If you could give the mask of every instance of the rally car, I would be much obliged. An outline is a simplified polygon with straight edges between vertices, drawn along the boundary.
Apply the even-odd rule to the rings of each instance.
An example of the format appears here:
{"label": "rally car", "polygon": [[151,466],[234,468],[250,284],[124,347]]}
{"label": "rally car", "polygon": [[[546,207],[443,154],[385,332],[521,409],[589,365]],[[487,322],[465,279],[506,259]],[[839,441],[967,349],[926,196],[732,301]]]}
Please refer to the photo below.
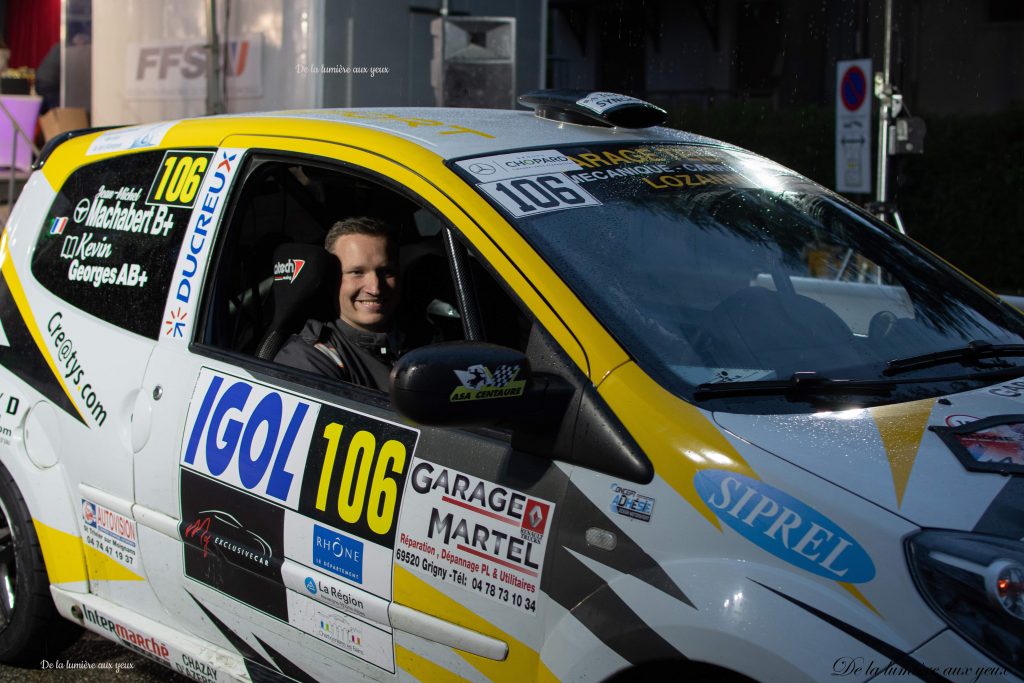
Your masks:
{"label": "rally car", "polygon": [[[760,156],[704,137],[661,128],[664,111],[628,96],[561,91],[523,96],[530,111],[419,109],[314,110],[227,116],[67,134],[48,145],[4,229],[0,249],[0,577],[0,658],[35,663],[62,645],[71,622],[200,681],[334,680],[545,681],[557,680],[1010,681],[1024,678],[1024,325],[1023,315],[930,253],[830,191]],[[376,216],[398,230],[403,354],[392,368],[389,394],[274,363],[278,348],[307,321],[337,316],[337,260],[321,246],[328,226],[347,216]]]}

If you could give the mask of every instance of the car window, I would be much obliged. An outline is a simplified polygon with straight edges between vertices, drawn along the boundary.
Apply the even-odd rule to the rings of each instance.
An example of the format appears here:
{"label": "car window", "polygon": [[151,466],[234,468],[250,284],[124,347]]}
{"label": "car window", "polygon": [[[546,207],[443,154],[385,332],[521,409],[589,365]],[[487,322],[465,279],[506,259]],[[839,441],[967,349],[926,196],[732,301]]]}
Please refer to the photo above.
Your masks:
{"label": "car window", "polygon": [[[400,333],[402,353],[422,345],[467,338],[464,309],[469,301],[483,323],[478,337],[525,348],[528,325],[524,334],[523,316],[482,264],[457,240],[445,246],[445,224],[437,213],[369,173],[352,171],[324,160],[258,154],[250,160],[238,198],[230,212],[215,263],[202,343],[269,362],[290,336],[299,332],[308,320],[328,322],[338,319],[338,260],[324,249],[324,238],[335,221],[364,215],[386,222],[397,235],[400,295],[394,326]],[[450,263],[449,250],[457,253],[468,273],[462,291],[457,291]]]}
{"label": "car window", "polygon": [[167,292],[190,213],[214,152],[203,150],[161,150],[121,156],[85,166],[72,173],[57,194],[37,240],[31,266],[34,277],[52,293],[80,309],[134,333],[151,338],[159,337]]}
{"label": "car window", "polygon": [[[497,177],[488,165],[504,161],[508,155],[457,160],[450,164],[517,227],[647,372],[680,396],[691,400],[699,386],[742,381],[787,380],[797,373],[817,373],[819,377],[872,381],[885,380],[888,361],[980,343],[1019,344],[1024,338],[1022,318],[992,300],[934,257],[795,173],[752,155],[700,145],[625,145],[532,152],[547,169],[504,167]],[[881,398],[867,396],[863,402],[919,399],[952,391],[949,367],[932,364]],[[704,402],[719,410],[787,412],[815,410],[811,403],[793,403],[784,396],[764,394],[743,403],[730,394],[727,399]],[[932,384],[920,381],[929,374],[937,378]]]}

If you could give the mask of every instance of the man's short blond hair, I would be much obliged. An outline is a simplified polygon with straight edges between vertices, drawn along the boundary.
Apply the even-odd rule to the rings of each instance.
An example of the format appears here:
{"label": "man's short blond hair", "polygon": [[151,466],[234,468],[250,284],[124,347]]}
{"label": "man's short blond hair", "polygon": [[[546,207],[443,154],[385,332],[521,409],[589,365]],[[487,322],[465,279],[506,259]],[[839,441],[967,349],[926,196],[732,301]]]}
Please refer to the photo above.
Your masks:
{"label": "man's short blond hair", "polygon": [[394,242],[394,232],[388,224],[381,220],[366,216],[348,218],[335,222],[329,230],[325,238],[324,245],[327,251],[333,253],[333,248],[337,239],[345,235],[360,234],[387,238],[388,242],[388,249],[393,249],[397,246]]}

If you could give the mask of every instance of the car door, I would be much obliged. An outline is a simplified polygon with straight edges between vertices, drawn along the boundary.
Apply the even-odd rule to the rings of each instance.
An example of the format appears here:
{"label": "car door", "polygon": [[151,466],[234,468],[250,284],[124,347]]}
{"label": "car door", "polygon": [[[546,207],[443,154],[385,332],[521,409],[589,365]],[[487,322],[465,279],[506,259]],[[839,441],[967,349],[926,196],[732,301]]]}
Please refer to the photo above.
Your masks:
{"label": "car door", "polygon": [[[362,211],[368,198],[393,212],[409,207],[404,225],[425,251],[467,258],[467,233],[480,232],[445,194],[406,167],[354,148],[294,139],[234,136],[217,153],[214,169],[225,159],[231,164],[201,190],[200,206],[212,205],[206,221],[194,217],[179,259],[180,282],[167,298],[166,325],[145,374],[149,436],[136,452],[136,515],[148,574],[175,626],[245,655],[252,676],[272,670],[303,680],[336,678],[339,664],[377,680],[440,668],[499,679],[536,677],[548,604],[540,593],[545,554],[571,468],[513,449],[508,432],[413,427],[396,415],[384,393],[320,378],[255,357],[261,293],[269,273],[295,273],[296,263],[266,263],[262,274],[245,273],[247,256],[273,243],[307,242],[324,229],[324,209]],[[452,284],[457,301],[428,300],[474,330],[472,290]],[[272,233],[267,207],[282,207],[283,236]]]}
{"label": "car door", "polygon": [[[86,163],[62,176],[67,165],[82,161],[81,150],[57,150],[47,168],[50,181],[59,187],[56,196],[34,185],[39,201],[53,201],[35,239],[35,248],[17,273],[5,267],[6,288],[15,293],[23,321],[12,335],[14,345],[5,344],[4,353],[19,357],[10,367],[40,389],[47,401],[32,409],[44,428],[66,477],[81,536],[90,591],[121,605],[130,605],[151,616],[160,611],[141,568],[136,527],[131,510],[133,499],[133,455],[130,442],[133,412],[147,363],[161,330],[161,314],[172,276],[171,267],[212,151],[150,149],[93,161],[85,154]],[[188,159],[188,171],[178,176],[196,186],[166,192],[169,169],[180,159]],[[53,411],[63,411],[65,419],[42,420]],[[94,143],[104,143],[103,134]]]}

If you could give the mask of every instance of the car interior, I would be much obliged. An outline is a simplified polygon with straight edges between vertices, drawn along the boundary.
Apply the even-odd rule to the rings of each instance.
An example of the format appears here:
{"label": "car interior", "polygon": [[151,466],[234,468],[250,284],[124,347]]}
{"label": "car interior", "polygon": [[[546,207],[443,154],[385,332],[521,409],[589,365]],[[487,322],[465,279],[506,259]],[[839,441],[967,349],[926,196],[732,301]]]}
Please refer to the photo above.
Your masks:
{"label": "car interior", "polygon": [[[346,217],[371,216],[390,224],[398,237],[401,298],[396,323],[405,335],[406,350],[427,344],[467,338],[461,308],[467,304],[457,295],[443,238],[443,225],[440,217],[399,193],[367,177],[318,164],[270,157],[252,159],[238,200],[226,222],[228,233],[222,241],[204,338],[207,344],[271,361],[279,348],[310,319],[330,321],[338,317],[339,262],[323,248],[324,237],[333,223]],[[525,350],[531,324],[477,258],[467,252],[465,260],[482,329],[479,338]]]}

